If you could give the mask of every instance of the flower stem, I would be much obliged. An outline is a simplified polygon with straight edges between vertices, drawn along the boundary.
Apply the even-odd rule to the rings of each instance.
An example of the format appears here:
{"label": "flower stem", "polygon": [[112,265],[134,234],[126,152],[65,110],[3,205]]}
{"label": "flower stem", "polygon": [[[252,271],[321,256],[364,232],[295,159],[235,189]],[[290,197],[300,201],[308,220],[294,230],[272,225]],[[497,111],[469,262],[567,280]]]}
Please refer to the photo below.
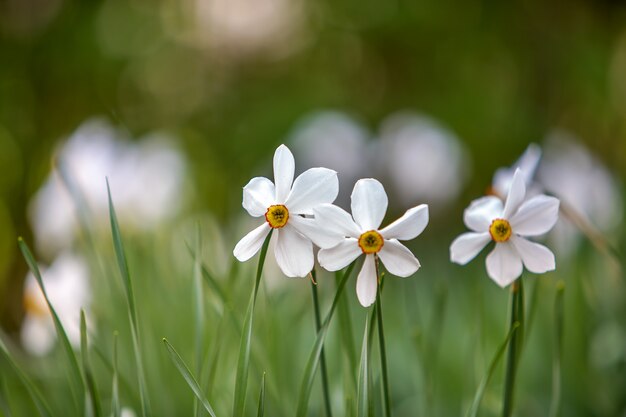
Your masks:
{"label": "flower stem", "polygon": [[524,302],[522,279],[520,278],[511,284],[511,290],[510,331],[515,325],[515,323],[519,323],[519,327],[517,331],[512,334],[508,349],[503,400],[503,404],[502,417],[510,417],[513,409],[514,391],[515,381],[521,350],[523,338]]}
{"label": "flower stem", "polygon": [[233,411],[232,415],[235,417],[240,417],[244,415],[245,401],[247,386],[251,345],[252,329],[256,299],[265,260],[272,233],[271,231],[266,238],[261,249],[259,259],[254,286],[249,303],[242,331],[242,336],[239,353],[235,384],[235,389]]}
{"label": "flower stem", "polygon": [[[332,417],[332,413],[328,385],[328,379],[324,348],[322,348],[320,355],[320,365],[324,403],[327,417]],[[313,300],[315,317],[316,334],[321,330],[321,326],[320,310],[318,296],[316,275],[315,268],[311,272],[313,278],[311,281],[312,296]]]}
{"label": "flower stem", "polygon": [[379,269],[379,264],[377,256],[376,259],[376,272],[378,284],[378,289],[376,299],[376,305],[375,307],[377,319],[379,346],[381,366],[383,389],[383,395],[385,414],[386,417],[391,417],[391,412],[389,394],[389,385],[388,378],[386,354],[384,332],[383,326],[382,307],[381,295],[382,291]]}

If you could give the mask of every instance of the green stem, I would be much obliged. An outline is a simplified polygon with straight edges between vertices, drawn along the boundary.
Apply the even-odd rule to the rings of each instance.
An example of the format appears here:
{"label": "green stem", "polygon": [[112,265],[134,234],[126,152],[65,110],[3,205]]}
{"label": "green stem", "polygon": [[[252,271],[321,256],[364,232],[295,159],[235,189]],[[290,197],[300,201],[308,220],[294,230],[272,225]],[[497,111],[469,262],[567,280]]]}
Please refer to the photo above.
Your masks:
{"label": "green stem", "polygon": [[562,348],[564,312],[563,311],[563,296],[565,285],[563,281],[559,281],[557,284],[554,306],[554,327],[553,364],[552,368],[553,372],[552,379],[552,397],[549,414],[550,417],[558,417],[560,410],[561,388],[561,354]]}
{"label": "green stem", "polygon": [[233,410],[233,416],[239,417],[244,415],[245,403],[249,366],[252,330],[255,306],[258,291],[263,268],[272,232],[270,231],[263,244],[261,249],[254,287],[249,303],[243,328],[239,354],[235,385],[235,390]]}
{"label": "green stem", "polygon": [[511,284],[511,289],[510,332],[516,324],[514,323],[519,323],[519,329],[512,335],[508,349],[503,400],[503,404],[502,417],[510,417],[513,410],[514,392],[515,380],[520,356],[523,337],[524,304],[522,279],[520,278]]}
{"label": "green stem", "polygon": [[[328,386],[328,376],[324,348],[323,345],[320,355],[320,366],[323,392],[325,409],[327,417],[332,417],[332,411],[330,402],[330,398]],[[311,285],[313,302],[314,306],[316,333],[320,332],[321,326],[321,322],[320,311],[317,288],[316,273],[314,269],[310,272],[312,276]]]}
{"label": "green stem", "polygon": [[383,386],[383,396],[385,413],[386,417],[391,417],[390,399],[387,366],[385,342],[383,324],[381,295],[382,291],[381,281],[379,275],[379,266],[378,257],[375,258],[376,264],[376,272],[378,284],[378,289],[376,299],[376,305],[375,307],[377,319],[378,333],[381,367]]}

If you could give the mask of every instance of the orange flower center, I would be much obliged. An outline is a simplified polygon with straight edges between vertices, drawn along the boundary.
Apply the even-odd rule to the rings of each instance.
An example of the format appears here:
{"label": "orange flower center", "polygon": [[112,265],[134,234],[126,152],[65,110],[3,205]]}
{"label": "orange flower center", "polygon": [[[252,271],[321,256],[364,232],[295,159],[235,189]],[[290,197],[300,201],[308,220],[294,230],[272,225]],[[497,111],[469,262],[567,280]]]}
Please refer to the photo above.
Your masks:
{"label": "orange flower center", "polygon": [[489,232],[492,238],[496,242],[504,242],[508,241],[512,234],[512,230],[510,224],[507,220],[503,219],[496,219],[492,221],[492,222],[489,228]]}
{"label": "orange flower center", "polygon": [[377,253],[381,250],[384,245],[384,240],[381,234],[375,230],[371,230],[361,234],[358,240],[358,244],[364,254],[372,254]]}
{"label": "orange flower center", "polygon": [[287,223],[289,218],[289,212],[285,205],[271,205],[267,210],[265,216],[266,220],[270,226],[275,229],[284,227]]}

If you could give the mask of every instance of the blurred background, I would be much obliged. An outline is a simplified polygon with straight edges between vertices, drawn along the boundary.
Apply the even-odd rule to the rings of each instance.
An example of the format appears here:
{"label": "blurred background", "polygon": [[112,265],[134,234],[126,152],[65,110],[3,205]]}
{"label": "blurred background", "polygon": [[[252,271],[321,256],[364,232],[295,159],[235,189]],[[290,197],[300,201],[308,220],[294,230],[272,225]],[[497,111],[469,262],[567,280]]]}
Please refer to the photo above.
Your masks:
{"label": "blurred background", "polygon": [[[109,178],[118,213],[136,260],[170,255],[194,222],[200,222],[206,236],[206,260],[219,275],[227,276],[233,263],[231,248],[251,225],[241,207],[241,189],[253,175],[271,176],[271,156],[279,143],[286,143],[296,155],[297,170],[322,165],[338,170],[340,178],[339,204],[346,205],[355,179],[368,176],[380,178],[390,196],[389,220],[418,202],[431,205],[431,223],[421,242],[413,247],[425,268],[421,283],[415,284],[426,309],[439,308],[432,293],[460,298],[482,287],[480,300],[497,296],[500,316],[484,340],[486,361],[503,335],[506,295],[485,279],[482,258],[473,262],[474,278],[460,278],[467,270],[447,264],[449,242],[463,230],[462,211],[471,200],[487,192],[496,169],[512,165],[532,142],[544,151],[536,176],[542,188],[566,201],[620,254],[624,252],[623,182],[626,177],[626,3],[618,1],[518,1],[416,2],[405,0],[120,0],[98,1],[56,0],[0,0],[0,324],[18,344],[29,313],[27,267],[15,242],[22,235],[51,274],[68,261],[79,276],[84,267],[75,257],[86,244],[80,221],[87,222],[110,255],[105,176]],[[623,272],[570,224],[562,224],[549,238],[563,268],[548,276],[551,292],[557,279],[580,280],[580,292],[566,292],[566,302],[575,317],[591,317],[570,327],[572,342],[589,341],[574,357],[565,398],[573,406],[566,415],[622,415],[626,410],[626,338]],[[435,415],[455,415],[434,393]],[[189,260],[179,253],[172,274],[190,267]],[[451,387],[452,409],[466,400]],[[459,365],[452,360],[442,362],[445,370]],[[283,286],[281,276],[270,285]],[[542,308],[550,310],[550,295]],[[596,391],[583,393],[596,382]]]}

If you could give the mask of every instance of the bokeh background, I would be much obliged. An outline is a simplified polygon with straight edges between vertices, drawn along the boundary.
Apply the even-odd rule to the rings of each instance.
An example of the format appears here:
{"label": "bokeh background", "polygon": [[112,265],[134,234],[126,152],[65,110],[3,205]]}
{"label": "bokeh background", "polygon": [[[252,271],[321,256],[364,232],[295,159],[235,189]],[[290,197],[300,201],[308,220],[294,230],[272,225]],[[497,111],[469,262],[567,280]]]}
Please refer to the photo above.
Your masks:
{"label": "bokeh background", "polygon": [[[548,315],[529,344],[521,388],[522,415],[540,415],[550,399],[551,305],[556,280],[566,281],[566,353],[564,415],[622,415],[626,410],[626,333],[624,275],[616,260],[624,251],[622,186],[626,175],[626,4],[619,1],[454,1],[418,2],[403,0],[187,0],[151,1],[0,0],[0,324],[18,348],[25,315],[24,291],[27,267],[15,242],[18,235],[31,243],[43,265],[50,266],[66,252],[81,252],[80,215],[68,189],[80,190],[104,258],[113,260],[108,236],[105,175],[109,176],[124,231],[128,234],[136,272],[148,293],[152,276],[185,275],[192,266],[183,246],[197,222],[204,232],[206,262],[218,276],[237,275],[230,250],[250,225],[241,206],[241,188],[253,175],[271,176],[270,163],[276,146],[284,142],[295,151],[298,171],[321,164],[338,170],[341,180],[340,204],[345,204],[355,179],[366,176],[379,177],[390,195],[389,220],[417,202],[431,204],[431,225],[414,248],[424,267],[410,284],[394,289],[390,280],[388,297],[399,296],[408,307],[390,311],[388,317],[408,326],[415,344],[431,354],[440,349],[437,365],[411,386],[401,364],[418,355],[403,344],[391,356],[399,415],[409,415],[417,402],[431,415],[458,415],[467,404],[486,362],[504,335],[507,295],[486,279],[482,257],[467,268],[448,265],[448,245],[462,229],[462,208],[489,188],[495,169],[512,164],[533,141],[545,151],[538,175],[545,189],[567,200],[619,254],[609,255],[570,226],[550,238],[559,263],[557,272],[547,275],[536,316]],[[114,316],[102,292],[93,291],[94,321],[108,340]],[[296,400],[280,397],[281,387],[294,394],[286,367],[269,390],[279,416]],[[295,306],[287,301],[297,284],[278,276],[267,281],[287,310]],[[456,336],[469,345],[480,339],[479,355],[454,352]],[[313,336],[305,331],[294,364],[304,359]],[[357,339],[363,318],[349,289]],[[166,320],[151,303],[145,326]],[[294,323],[307,322],[309,310],[296,308]],[[232,294],[246,300],[246,290],[240,278]],[[389,339],[401,338],[406,327],[391,327]],[[481,317],[480,325],[463,323],[469,317]],[[43,384],[54,378],[54,369],[48,369]],[[220,387],[226,403],[232,391]],[[280,347],[267,357],[282,358]],[[428,347],[434,340],[449,347]],[[171,281],[157,287],[166,292]],[[136,397],[126,401],[137,409]],[[163,399],[162,410],[173,410]],[[243,317],[245,302],[237,309]],[[497,394],[490,401],[496,410]]]}

